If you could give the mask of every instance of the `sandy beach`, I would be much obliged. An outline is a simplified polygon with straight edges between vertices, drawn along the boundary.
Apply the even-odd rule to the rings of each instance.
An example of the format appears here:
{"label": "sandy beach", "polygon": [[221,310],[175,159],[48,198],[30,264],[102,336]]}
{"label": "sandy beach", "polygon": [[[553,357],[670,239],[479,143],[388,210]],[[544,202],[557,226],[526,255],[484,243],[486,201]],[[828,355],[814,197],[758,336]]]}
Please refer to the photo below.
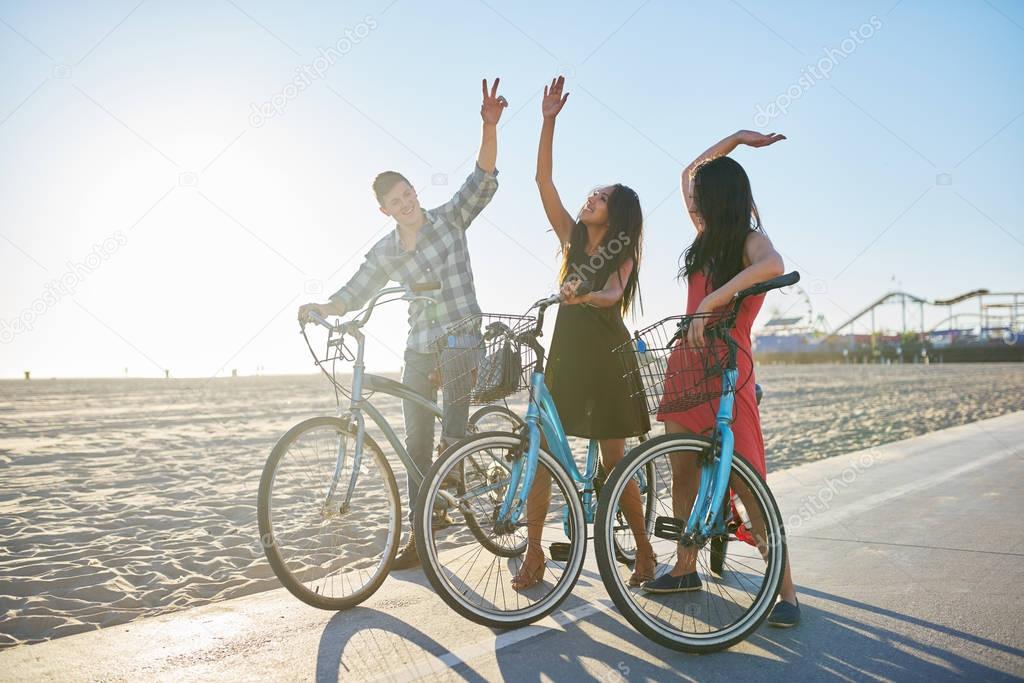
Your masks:
{"label": "sandy beach", "polygon": [[[35,642],[278,587],[257,539],[255,501],[260,472],[274,442],[289,426],[309,416],[334,413],[334,397],[325,381],[317,376],[193,380],[41,380],[0,382],[0,574],[0,647]],[[766,392],[762,413],[770,469],[779,469],[986,418],[1024,409],[1024,365],[834,366],[759,366],[758,377]],[[400,405],[382,396],[376,404],[400,424]]]}

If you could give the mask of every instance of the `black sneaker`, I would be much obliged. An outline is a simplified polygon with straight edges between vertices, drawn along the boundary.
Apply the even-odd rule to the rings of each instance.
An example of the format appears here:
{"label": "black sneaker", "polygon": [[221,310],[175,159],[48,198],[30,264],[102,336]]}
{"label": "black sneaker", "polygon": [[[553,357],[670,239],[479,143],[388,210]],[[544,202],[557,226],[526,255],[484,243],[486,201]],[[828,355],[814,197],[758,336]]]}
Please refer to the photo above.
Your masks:
{"label": "black sneaker", "polygon": [[672,576],[668,571],[666,573],[654,580],[645,582],[641,585],[641,589],[646,592],[655,593],[668,593],[698,591],[702,588],[702,583],[697,572],[693,572],[679,577]]}
{"label": "black sneaker", "polygon": [[407,544],[396,557],[391,568],[395,570],[402,570],[420,566],[420,561],[416,547],[414,538],[411,538]]}
{"label": "black sneaker", "polygon": [[767,619],[767,623],[772,626],[780,628],[789,628],[797,625],[800,620],[800,609],[798,603],[794,604],[780,599],[771,612]]}

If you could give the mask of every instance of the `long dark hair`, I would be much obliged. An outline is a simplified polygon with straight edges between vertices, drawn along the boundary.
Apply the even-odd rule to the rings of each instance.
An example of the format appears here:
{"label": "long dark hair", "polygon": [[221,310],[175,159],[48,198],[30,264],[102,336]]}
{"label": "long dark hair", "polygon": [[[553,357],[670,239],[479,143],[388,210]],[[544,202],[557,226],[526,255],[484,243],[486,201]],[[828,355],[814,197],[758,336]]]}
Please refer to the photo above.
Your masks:
{"label": "long dark hair", "polygon": [[[633,262],[632,272],[623,289],[621,312],[624,316],[632,307],[635,297],[642,311],[642,296],[639,289],[639,274],[642,250],[643,215],[638,194],[629,187],[622,184],[615,184],[607,202],[608,220],[608,231],[596,254],[588,256],[585,251],[588,237],[586,225],[578,219],[571,233],[568,248],[564,248],[560,276],[562,282],[572,278],[589,281],[597,288],[603,285],[618,269],[624,261],[631,258]],[[584,266],[574,265],[583,262]]]}
{"label": "long dark hair", "polygon": [[681,258],[680,279],[705,271],[710,275],[711,291],[720,288],[743,269],[743,255],[747,236],[754,231],[764,232],[747,175],[740,164],[726,155],[701,164],[694,172],[694,198],[697,212],[703,227]]}

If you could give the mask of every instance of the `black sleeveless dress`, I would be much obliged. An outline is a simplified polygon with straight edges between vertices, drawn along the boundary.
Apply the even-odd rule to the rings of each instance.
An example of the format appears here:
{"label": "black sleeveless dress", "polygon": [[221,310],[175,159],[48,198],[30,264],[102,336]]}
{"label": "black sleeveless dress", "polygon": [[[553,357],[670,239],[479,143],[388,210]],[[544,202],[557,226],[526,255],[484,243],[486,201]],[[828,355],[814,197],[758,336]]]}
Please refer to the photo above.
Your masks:
{"label": "black sleeveless dress", "polygon": [[[639,390],[634,374],[626,372],[637,368],[634,355],[617,353],[612,350],[627,342],[630,336],[621,316],[619,306],[601,308],[578,304],[559,307],[547,361],[546,383],[553,398],[566,434],[572,436],[603,439],[624,438],[646,434],[651,429],[644,396],[632,396]],[[578,223],[573,232],[569,258],[570,273],[582,273],[595,291],[600,290],[617,267],[611,258],[595,270],[583,247],[586,243],[586,228]]]}

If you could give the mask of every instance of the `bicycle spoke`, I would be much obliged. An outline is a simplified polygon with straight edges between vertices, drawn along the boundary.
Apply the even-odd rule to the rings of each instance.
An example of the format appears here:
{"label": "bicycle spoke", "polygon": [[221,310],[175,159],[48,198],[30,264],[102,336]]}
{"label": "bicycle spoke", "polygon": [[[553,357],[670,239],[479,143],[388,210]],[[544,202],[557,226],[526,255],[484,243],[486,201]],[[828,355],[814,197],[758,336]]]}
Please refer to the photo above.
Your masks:
{"label": "bicycle spoke", "polygon": [[[687,482],[682,474],[674,475],[671,457],[675,457],[681,472],[699,472],[696,462],[703,450],[700,438],[679,436],[679,446],[666,439],[662,443],[639,448],[624,461],[622,471],[608,480],[614,488],[608,500],[602,502],[598,539],[602,576],[623,612],[637,628],[667,644],[686,644],[685,649],[707,649],[734,636],[741,637],[767,613],[782,567],[776,545],[780,531],[778,513],[771,500],[757,489],[757,476],[734,459],[731,486],[744,500],[735,502],[740,519],[755,519],[756,538],[773,539],[763,554],[753,546],[729,534],[730,543],[715,550],[722,571],[719,575],[711,571],[712,551],[710,540],[681,553],[680,557],[691,560],[703,585],[697,590],[667,593],[655,593],[627,587],[628,570],[615,562],[610,550],[620,536],[631,535],[618,508],[629,476],[650,463],[648,482],[654,516],[687,521],[693,504],[701,504],[688,497],[697,493],[696,481]],[[670,570],[676,565],[678,544],[670,538],[649,536],[661,573],[663,560]],[[673,490],[677,484],[686,495],[679,493],[673,502]]]}
{"label": "bicycle spoke", "polygon": [[[364,444],[359,472],[353,471],[354,435],[340,431],[337,423],[321,424],[296,434],[278,458],[270,492],[269,521],[274,543],[268,551],[278,558],[286,573],[303,587],[300,597],[312,603],[353,599],[369,591],[383,579],[385,548],[394,546],[384,541],[395,533],[398,527],[394,512],[397,496],[392,481],[381,468],[383,457],[368,439]],[[330,501],[326,497],[337,465],[339,445],[346,449],[345,463]],[[345,511],[340,509],[354,475],[355,485]]]}
{"label": "bicycle spoke", "polygon": [[[457,522],[435,532],[432,524],[424,529],[427,542],[424,564],[443,597],[465,609],[472,618],[533,620],[528,616],[549,608],[553,595],[564,596],[575,579],[564,562],[556,562],[550,557],[551,545],[556,542],[570,546],[585,542],[585,532],[575,532],[576,520],[570,524],[575,541],[566,537],[562,514],[571,503],[580,503],[575,487],[566,485],[543,464],[539,466],[552,481],[548,508],[541,518],[531,518],[539,512],[528,504],[519,523],[502,531],[493,524],[508,490],[510,466],[505,464],[519,446],[518,439],[510,436],[494,437],[484,435],[479,448],[452,452],[445,461],[437,463],[427,482],[434,488],[425,493],[420,505],[435,507],[443,500],[440,484],[453,473],[460,472],[464,475],[458,507],[448,507],[449,516]],[[532,569],[536,550],[527,551],[529,543],[539,543],[543,558],[544,576],[537,584],[524,590],[513,590],[513,578],[522,574],[528,557]],[[574,508],[569,517],[582,514],[582,508]]]}

